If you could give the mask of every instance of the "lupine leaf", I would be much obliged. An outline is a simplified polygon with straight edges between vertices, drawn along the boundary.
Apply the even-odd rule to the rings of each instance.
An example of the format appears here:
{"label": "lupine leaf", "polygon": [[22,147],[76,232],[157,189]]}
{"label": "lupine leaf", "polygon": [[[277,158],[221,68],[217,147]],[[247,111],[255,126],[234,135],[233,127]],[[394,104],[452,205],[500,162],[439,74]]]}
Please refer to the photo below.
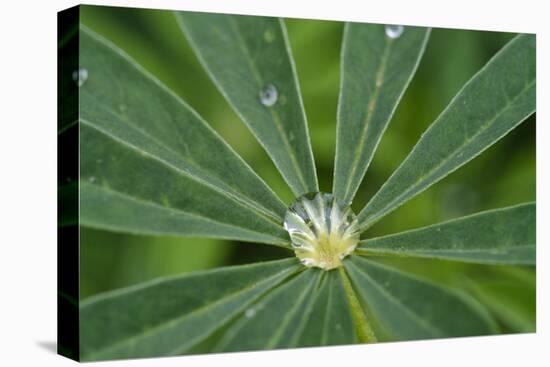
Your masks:
{"label": "lupine leaf", "polygon": [[461,90],[437,119],[426,131],[408,156],[359,214],[360,226],[365,229],[384,216],[446,176],[478,155],[505,135],[535,111],[535,37],[531,35],[519,35],[502,48]]}
{"label": "lupine leaf", "polygon": [[347,204],[351,203],[387,126],[399,102],[416,70],[429,36],[429,28],[404,27],[402,34],[396,38],[389,37],[386,33],[384,25],[353,23],[346,23],[344,31],[341,56],[341,80],[338,110],[335,166],[333,191],[336,197]]}
{"label": "lupine leaf", "polygon": [[413,230],[382,237],[363,240],[355,251],[360,254],[380,256],[385,255],[392,256],[419,257],[454,260],[468,262],[492,264],[508,264],[535,265],[535,220],[536,210],[534,202],[511,207],[487,211],[437,224]]}
{"label": "lupine leaf", "polygon": [[365,305],[367,312],[383,329],[382,335],[391,340],[423,339],[492,334],[495,330],[495,325],[484,309],[472,299],[465,295],[395,269],[357,256],[353,256],[348,260],[344,262],[353,284]]}
{"label": "lupine leaf", "polygon": [[246,164],[190,107],[114,45],[83,27],[80,39],[81,50],[80,65],[88,71],[88,78],[80,89],[80,118],[81,180],[81,220],[83,224],[94,227],[134,233],[152,234],[197,235],[285,245],[288,238],[281,225],[285,206],[257,175]]}
{"label": "lupine leaf", "polygon": [[[252,132],[269,155],[296,196],[310,192],[319,191],[304,108],[284,23],[278,18],[183,12],[179,12],[175,15],[182,29],[196,52],[199,59],[217,87]],[[262,104],[262,92],[265,97]]]}
{"label": "lupine leaf", "polygon": [[213,333],[237,315],[241,313],[256,299],[270,290],[294,272],[300,266],[296,259],[286,259],[277,261],[225,268],[168,278],[162,278],[135,286],[102,294],[84,301],[81,305],[80,315],[81,327],[81,358],[85,360],[112,359],[146,357],[181,354]]}

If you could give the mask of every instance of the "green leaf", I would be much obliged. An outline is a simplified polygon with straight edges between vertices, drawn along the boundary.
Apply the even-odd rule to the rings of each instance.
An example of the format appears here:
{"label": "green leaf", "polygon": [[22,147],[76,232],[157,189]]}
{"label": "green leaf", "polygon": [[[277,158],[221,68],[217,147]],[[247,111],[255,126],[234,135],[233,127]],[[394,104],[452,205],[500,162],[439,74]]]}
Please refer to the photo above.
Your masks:
{"label": "green leaf", "polygon": [[336,271],[326,272],[315,269],[308,269],[255,303],[230,327],[213,351],[260,350],[309,346],[320,346],[353,343],[357,341],[355,330],[342,284]]}
{"label": "green leaf", "polygon": [[298,346],[317,346],[338,345],[356,343],[359,341],[355,331],[356,327],[350,311],[351,306],[346,299],[345,287],[342,281],[338,276],[338,271],[324,272],[323,278],[312,299],[312,307],[308,317],[304,316],[305,324],[301,331],[301,336],[299,337]]}
{"label": "green leaf", "polygon": [[423,191],[478,155],[505,135],[535,111],[535,37],[531,35],[521,35],[516,37],[494,56],[461,90],[442,113],[423,135],[410,154],[359,214],[360,225],[363,230],[416,195]]}
{"label": "green leaf", "polygon": [[119,48],[83,27],[80,39],[80,65],[88,70],[88,78],[80,89],[81,209],[81,223],[87,226],[134,233],[217,237],[284,245],[288,244],[288,236],[281,225],[286,206],[230,147],[184,102],[136,63]]}
{"label": "green leaf", "polygon": [[483,279],[479,277],[474,280],[463,276],[462,282],[467,290],[491,311],[499,321],[506,327],[505,332],[536,332],[536,276],[535,272],[524,268],[512,267],[499,268],[494,276]]}
{"label": "green leaf", "polygon": [[397,38],[387,37],[384,25],[353,23],[346,23],[344,30],[341,55],[341,80],[338,113],[335,166],[333,191],[336,197],[347,204],[351,203],[370,163],[385,130],[399,102],[415,72],[425,48],[430,32],[428,28],[412,27],[405,27],[403,33]]}
{"label": "green leaf", "polygon": [[385,255],[432,258],[490,264],[510,264],[535,265],[536,258],[535,253],[535,222],[536,210],[535,203],[529,203],[511,207],[487,211],[457,219],[421,228],[392,235],[376,238],[361,241],[356,250],[357,254],[378,256]]}
{"label": "green leaf", "polygon": [[308,269],[270,293],[264,298],[245,311],[235,324],[230,326],[228,330],[215,348],[216,352],[228,351],[261,350],[295,346],[303,328],[304,322],[310,311],[313,304],[313,299],[312,295],[319,284],[319,279],[322,271]]}
{"label": "green leaf", "polygon": [[[318,185],[305,114],[294,63],[283,21],[279,19],[266,17],[182,12],[177,12],[176,18],[202,64],[217,87],[252,132],[269,155],[295,195],[318,191]],[[270,94],[263,104],[261,95],[264,91]]]}
{"label": "green leaf", "polygon": [[128,288],[105,293],[99,296],[88,299],[81,304],[80,317],[81,356],[82,360],[115,359],[160,356],[181,354],[206,338],[248,307],[252,302],[285,279],[300,267],[296,259],[286,259],[277,261],[225,268],[175,277],[159,279]]}
{"label": "green leaf", "polygon": [[485,311],[477,302],[463,294],[443,287],[392,268],[356,256],[352,256],[344,263],[354,286],[366,307],[367,313],[377,320],[378,324],[384,329],[382,334],[387,336],[391,340],[405,340],[480,335],[492,334],[495,330],[493,322]]}

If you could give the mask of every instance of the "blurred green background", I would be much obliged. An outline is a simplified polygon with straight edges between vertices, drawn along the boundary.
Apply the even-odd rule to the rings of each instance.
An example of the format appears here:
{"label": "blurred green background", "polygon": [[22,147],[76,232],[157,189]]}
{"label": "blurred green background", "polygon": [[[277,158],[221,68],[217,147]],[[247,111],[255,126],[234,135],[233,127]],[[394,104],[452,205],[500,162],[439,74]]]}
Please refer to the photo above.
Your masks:
{"label": "blurred green background", "polygon": [[[201,67],[169,11],[108,7],[81,6],[81,22],[123,49],[199,112],[288,204],[294,197],[264,151],[218,92]],[[515,34],[494,32],[440,29],[433,29],[425,54],[409,88],[404,96],[371,164],[353,205],[356,214],[406,156],[422,133],[439,114],[465,82],[499,50]],[[382,220],[364,235],[371,237],[417,227],[483,210],[535,200],[535,120],[533,116],[479,157]],[[224,265],[246,263],[261,259],[274,259],[293,254],[276,247],[209,239],[135,236],[81,228],[81,298],[161,276],[206,269]],[[303,95],[321,190],[331,192],[335,144],[335,127],[339,80],[339,57],[343,23],[328,21],[287,19],[286,23]],[[452,262],[399,259],[390,262],[407,270],[432,277],[441,282],[467,289],[489,307],[500,321],[503,331],[533,331],[535,319],[535,270],[528,268],[466,265]]]}

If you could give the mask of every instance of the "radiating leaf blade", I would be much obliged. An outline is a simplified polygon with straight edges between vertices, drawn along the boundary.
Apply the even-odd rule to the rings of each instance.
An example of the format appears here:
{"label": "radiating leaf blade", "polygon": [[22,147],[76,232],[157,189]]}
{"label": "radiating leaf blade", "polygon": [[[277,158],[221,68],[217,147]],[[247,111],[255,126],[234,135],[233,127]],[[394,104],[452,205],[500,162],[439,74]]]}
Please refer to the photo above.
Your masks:
{"label": "radiating leaf blade", "polygon": [[357,343],[358,340],[346,297],[345,290],[337,271],[331,271],[326,273],[320,285],[312,296],[312,306],[311,311],[308,316],[304,316],[305,323],[300,331],[297,346],[303,347],[308,346],[318,346],[339,345]]}
{"label": "radiating leaf blade", "polygon": [[360,226],[365,229],[381,218],[475,157],[505,135],[535,111],[535,37],[531,35],[519,35],[512,40],[489,61],[461,90],[442,113],[423,135],[409,155],[359,214]]}
{"label": "radiating leaf blade", "polygon": [[[285,245],[288,237],[281,225],[285,206],[267,186],[225,142],[185,103],[114,45],[87,29],[81,28],[80,64],[88,71],[88,78],[80,89],[80,119],[81,179],[83,183],[81,190],[81,221],[85,225],[120,231],[150,234],[202,235]],[[114,212],[127,215],[115,216]]]}
{"label": "radiating leaf blade", "polygon": [[214,350],[218,352],[226,351],[263,350],[277,348],[282,348],[344,344],[355,343],[357,339],[343,287],[337,272],[330,272],[326,273],[317,269],[308,269],[279,287],[247,309],[229,328]]}
{"label": "radiating leaf blade", "polygon": [[495,270],[500,270],[497,275],[486,279],[472,279],[465,277],[461,280],[468,291],[490,310],[505,328],[504,332],[536,332],[536,276],[535,272],[530,272],[528,269],[515,267],[498,268]]}
{"label": "radiating leaf blade", "polygon": [[494,323],[483,308],[472,299],[461,293],[447,289],[390,267],[383,265],[352,255],[349,260],[345,261],[345,265],[354,286],[366,307],[371,318],[375,318],[378,324],[384,329],[383,333],[390,340],[406,340],[464,336],[483,335],[495,333]]}
{"label": "radiating leaf blade", "polygon": [[[198,57],[215,84],[230,104],[256,137],[273,161],[285,180],[296,196],[309,192],[318,191],[317,179],[306,119],[293,60],[283,21],[275,18],[263,17],[183,12],[179,12],[175,14],[181,27],[196,52]],[[262,104],[261,91],[268,91],[270,97]]]}
{"label": "radiating leaf blade", "polygon": [[429,28],[413,27],[405,27],[402,34],[396,38],[386,36],[385,25],[353,23],[346,23],[344,31],[341,56],[341,83],[338,109],[336,151],[333,191],[336,197],[347,204],[351,203],[370,163],[385,130],[399,102],[415,72],[425,48],[429,35]]}
{"label": "radiating leaf blade", "polygon": [[160,356],[180,354],[203,340],[245,309],[249,304],[293,273],[300,266],[295,258],[277,261],[225,268],[157,280],[120,290],[115,290],[87,300],[81,304],[80,316],[81,360],[115,359]]}
{"label": "radiating leaf blade", "polygon": [[535,265],[536,255],[535,237],[536,209],[534,202],[511,207],[487,211],[437,224],[413,230],[382,237],[364,240],[360,244],[355,251],[359,254],[368,255],[387,255],[411,257],[420,257],[453,260],[486,264],[502,264]]}
{"label": "radiating leaf blade", "polygon": [[293,346],[292,342],[296,343],[296,334],[301,330],[300,324],[309,313],[312,305],[312,295],[318,285],[321,272],[317,270],[308,269],[279,287],[248,309],[228,330],[215,348],[215,352],[254,350],[262,350]]}

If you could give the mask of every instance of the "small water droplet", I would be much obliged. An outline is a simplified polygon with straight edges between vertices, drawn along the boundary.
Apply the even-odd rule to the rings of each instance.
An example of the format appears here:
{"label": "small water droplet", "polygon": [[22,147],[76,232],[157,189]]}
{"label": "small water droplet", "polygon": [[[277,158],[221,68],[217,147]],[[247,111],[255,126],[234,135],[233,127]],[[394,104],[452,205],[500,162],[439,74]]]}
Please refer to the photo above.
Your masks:
{"label": "small water droplet", "polygon": [[275,38],[275,34],[270,28],[263,33],[263,37],[266,42],[269,43],[273,42]]}
{"label": "small water droplet", "polygon": [[387,37],[394,39],[399,38],[402,34],[405,28],[401,25],[386,25],[385,28],[385,32]]}
{"label": "small water droplet", "polygon": [[277,102],[278,98],[278,91],[276,87],[272,84],[268,84],[261,90],[259,95],[261,103],[265,106],[269,107],[274,105]]}
{"label": "small water droplet", "polygon": [[79,68],[78,70],[73,71],[72,78],[75,83],[80,87],[85,83],[88,78],[88,73],[87,69],[83,68]]}
{"label": "small water droplet", "polygon": [[118,107],[120,112],[123,113],[125,112],[127,108],[125,104],[119,104],[119,106]]}
{"label": "small water droplet", "polygon": [[255,316],[256,314],[256,310],[254,308],[250,308],[245,311],[245,315],[247,318],[251,318]]}
{"label": "small water droplet", "polygon": [[88,179],[89,182],[92,183],[96,182],[96,177],[94,176],[90,176]]}
{"label": "small water droplet", "polygon": [[103,162],[103,160],[101,159],[97,159],[96,162],[98,164],[102,164]]}

